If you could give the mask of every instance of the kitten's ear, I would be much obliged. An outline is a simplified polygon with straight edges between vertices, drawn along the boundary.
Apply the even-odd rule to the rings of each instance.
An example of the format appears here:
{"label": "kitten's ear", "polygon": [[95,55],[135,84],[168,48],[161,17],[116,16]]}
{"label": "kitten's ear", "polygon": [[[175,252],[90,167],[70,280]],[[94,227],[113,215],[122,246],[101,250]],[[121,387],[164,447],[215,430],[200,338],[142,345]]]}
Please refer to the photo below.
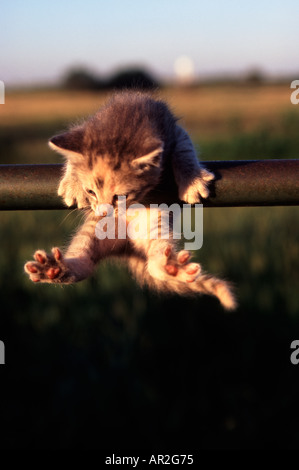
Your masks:
{"label": "kitten's ear", "polygon": [[158,168],[160,167],[161,159],[163,151],[163,145],[162,145],[151,152],[141,157],[139,157],[135,159],[131,162],[131,166],[136,170],[142,172],[154,167]]}
{"label": "kitten's ear", "polygon": [[82,147],[83,137],[83,129],[77,128],[78,129],[73,129],[65,133],[55,136],[50,139],[48,143],[51,148],[56,151],[68,158],[77,158],[82,155],[83,145]]}

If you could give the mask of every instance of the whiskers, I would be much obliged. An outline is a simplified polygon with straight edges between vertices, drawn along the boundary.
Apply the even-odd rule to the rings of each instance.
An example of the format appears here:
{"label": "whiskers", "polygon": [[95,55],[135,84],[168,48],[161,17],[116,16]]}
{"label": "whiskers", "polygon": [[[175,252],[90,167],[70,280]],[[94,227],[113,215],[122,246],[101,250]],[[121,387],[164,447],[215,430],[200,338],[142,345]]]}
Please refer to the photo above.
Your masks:
{"label": "whiskers", "polygon": [[77,211],[77,208],[70,210],[62,220],[59,225],[60,226],[66,221],[68,217],[76,211]]}
{"label": "whiskers", "polygon": [[92,214],[94,214],[94,212],[91,207],[90,205],[89,207],[85,207],[80,211],[82,211],[81,214],[82,216],[86,217]]}
{"label": "whiskers", "polygon": [[93,212],[90,207],[89,207],[81,209],[75,208],[71,210],[69,210],[65,217],[62,220],[59,225],[61,226],[64,222],[65,223],[69,216],[70,216],[75,213],[76,213],[76,217],[75,219],[77,222],[79,218],[79,223],[82,223],[86,216]]}

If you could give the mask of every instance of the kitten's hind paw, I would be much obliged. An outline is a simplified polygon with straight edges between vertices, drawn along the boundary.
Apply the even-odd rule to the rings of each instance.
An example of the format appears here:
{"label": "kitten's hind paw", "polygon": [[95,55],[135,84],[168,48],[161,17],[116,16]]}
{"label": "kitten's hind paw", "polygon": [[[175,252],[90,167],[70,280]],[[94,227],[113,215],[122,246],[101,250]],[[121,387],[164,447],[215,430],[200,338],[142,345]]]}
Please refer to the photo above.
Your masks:
{"label": "kitten's hind paw", "polygon": [[152,278],[156,280],[155,286],[159,289],[166,292],[175,292],[181,295],[206,294],[217,297],[225,309],[230,310],[237,308],[237,302],[231,284],[223,280],[202,272],[201,267],[198,263],[189,262],[191,258],[191,254],[188,250],[183,250],[177,253],[170,244],[164,250],[159,257],[155,256],[148,261],[148,271]]}
{"label": "kitten's hind paw", "polygon": [[201,273],[201,266],[197,263],[189,263],[192,254],[187,250],[183,250],[178,253],[175,252],[169,244],[164,251],[162,262],[160,257],[149,260],[148,265],[148,269],[150,274],[153,278],[168,282],[172,279],[184,283],[193,283]]}
{"label": "kitten's hind paw", "polygon": [[27,262],[24,267],[25,272],[29,275],[30,279],[34,282],[51,283],[64,283],[70,279],[70,273],[68,268],[65,262],[61,250],[56,247],[52,249],[52,254],[48,254],[42,250],[38,250],[34,253],[34,257],[35,261]]}
{"label": "kitten's hind paw", "polygon": [[174,252],[170,246],[168,246],[165,251],[164,255],[166,260],[165,267],[166,272],[170,275],[175,277],[179,280],[185,282],[194,282],[201,272],[201,268],[200,264],[196,263],[189,263],[192,255],[189,251],[183,250],[178,253]]}

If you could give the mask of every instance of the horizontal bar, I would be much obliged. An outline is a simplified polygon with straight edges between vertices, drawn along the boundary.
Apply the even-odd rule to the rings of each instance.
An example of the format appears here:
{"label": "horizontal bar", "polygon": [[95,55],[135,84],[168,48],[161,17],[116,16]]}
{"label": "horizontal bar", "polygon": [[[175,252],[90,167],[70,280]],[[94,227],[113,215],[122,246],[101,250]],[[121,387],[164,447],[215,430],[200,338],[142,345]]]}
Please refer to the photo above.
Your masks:
{"label": "horizontal bar", "polygon": [[214,186],[211,190],[211,195],[205,205],[217,207],[226,206],[272,206],[299,205],[299,160],[289,160],[269,160],[245,161],[205,162],[206,167],[215,173],[216,177],[216,181]]}
{"label": "horizontal bar", "polygon": [[[206,167],[215,173],[216,179],[211,185],[211,195],[204,203],[204,207],[254,206],[299,205],[299,160],[260,160],[258,161],[224,161],[202,162]],[[57,187],[62,174],[63,164],[39,164],[37,165],[0,165],[0,210],[66,209],[62,200],[57,194]],[[177,201],[177,194],[168,191],[164,193],[159,190],[150,202],[163,202],[168,203]]]}
{"label": "horizontal bar", "polygon": [[17,164],[15,165],[0,165],[0,210],[9,210],[50,209],[65,209],[62,199],[57,194],[58,182],[62,175],[63,164],[31,164],[23,165]]}

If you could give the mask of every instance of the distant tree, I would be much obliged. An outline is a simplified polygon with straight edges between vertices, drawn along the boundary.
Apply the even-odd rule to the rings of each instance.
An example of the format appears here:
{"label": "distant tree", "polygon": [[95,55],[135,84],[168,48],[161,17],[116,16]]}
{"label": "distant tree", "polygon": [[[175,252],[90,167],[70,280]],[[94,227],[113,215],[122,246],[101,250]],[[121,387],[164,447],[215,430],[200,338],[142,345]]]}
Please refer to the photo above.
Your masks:
{"label": "distant tree", "polygon": [[159,85],[155,78],[148,72],[144,70],[136,68],[137,69],[129,69],[117,72],[114,76],[111,77],[107,84],[111,88],[121,89],[124,88],[152,89],[158,87]]}
{"label": "distant tree", "polygon": [[245,77],[245,82],[249,83],[250,84],[257,85],[263,83],[265,78],[261,70],[257,69],[253,69],[249,71]]}
{"label": "distant tree", "polygon": [[76,68],[71,70],[67,73],[63,83],[63,87],[68,89],[77,90],[97,90],[105,87],[104,82],[89,71],[83,68]]}

